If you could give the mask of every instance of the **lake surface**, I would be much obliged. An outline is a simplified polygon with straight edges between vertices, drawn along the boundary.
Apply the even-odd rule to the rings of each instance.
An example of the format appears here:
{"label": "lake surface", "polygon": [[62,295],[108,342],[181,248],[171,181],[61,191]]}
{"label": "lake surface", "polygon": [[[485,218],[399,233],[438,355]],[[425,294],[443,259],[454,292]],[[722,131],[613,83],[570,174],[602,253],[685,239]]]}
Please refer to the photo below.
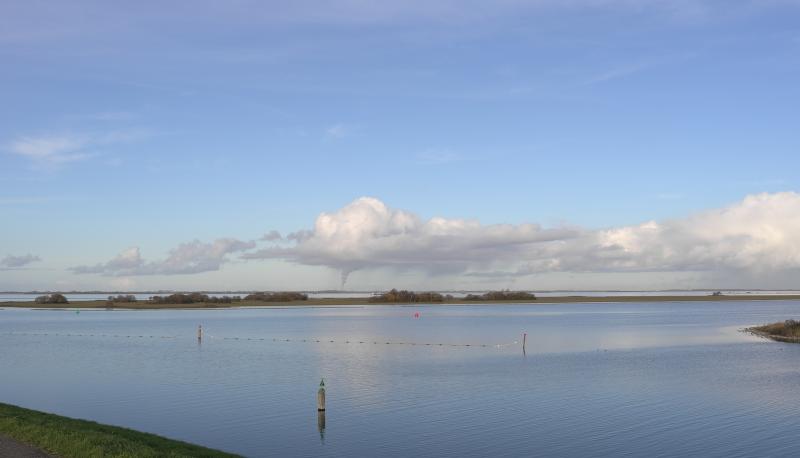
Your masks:
{"label": "lake surface", "polygon": [[[147,431],[249,456],[665,456],[790,456],[800,449],[800,346],[766,341],[737,331],[744,326],[800,317],[800,301],[643,303],[461,306],[393,306],[175,311],[96,311],[0,310],[0,402]],[[327,385],[327,408],[322,429],[314,398],[322,376]],[[198,344],[195,331],[202,323],[206,337]],[[522,353],[521,336],[527,331],[527,354]]]}

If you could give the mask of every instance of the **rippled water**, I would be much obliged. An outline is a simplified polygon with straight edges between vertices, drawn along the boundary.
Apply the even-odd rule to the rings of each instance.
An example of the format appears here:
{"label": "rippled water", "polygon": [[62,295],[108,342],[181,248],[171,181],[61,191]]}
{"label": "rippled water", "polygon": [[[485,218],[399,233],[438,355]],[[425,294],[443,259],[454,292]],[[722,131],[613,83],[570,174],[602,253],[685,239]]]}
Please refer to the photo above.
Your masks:
{"label": "rippled water", "polygon": [[[791,456],[800,446],[796,432],[800,424],[800,345],[768,342],[737,331],[744,326],[800,316],[800,302],[650,303],[473,306],[246,309],[182,311],[84,311],[0,310],[0,401],[143,430],[251,456],[751,456]],[[322,430],[314,401],[320,377],[326,379],[328,407]],[[205,332],[203,343],[197,344],[196,328],[202,322]],[[519,344],[523,331],[528,333],[526,355]]]}

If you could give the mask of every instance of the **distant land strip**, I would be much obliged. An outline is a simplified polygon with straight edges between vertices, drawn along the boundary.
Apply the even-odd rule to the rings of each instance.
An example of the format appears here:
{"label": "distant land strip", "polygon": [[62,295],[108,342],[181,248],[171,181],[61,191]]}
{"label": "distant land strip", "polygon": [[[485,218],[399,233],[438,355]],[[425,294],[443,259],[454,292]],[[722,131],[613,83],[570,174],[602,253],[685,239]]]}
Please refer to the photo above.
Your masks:
{"label": "distant land strip", "polygon": [[[74,301],[64,304],[40,304],[30,301],[14,301],[0,302],[0,307],[42,309],[152,309],[213,309],[263,307],[308,307],[331,306],[348,306],[361,305],[365,306],[386,305],[385,303],[371,303],[367,297],[355,297],[351,298],[311,298],[301,301],[276,302],[260,301],[244,301],[232,303],[213,303],[167,304],[144,301],[108,304],[106,300]],[[657,296],[556,296],[538,297],[534,300],[486,300],[478,301],[455,298],[434,303],[416,302],[396,302],[387,305],[431,306],[440,305],[453,305],[522,304],[534,305],[541,304],[581,303],[640,302],[724,302],[751,301],[800,300],[800,295],[718,295],[696,296],[669,295]]]}

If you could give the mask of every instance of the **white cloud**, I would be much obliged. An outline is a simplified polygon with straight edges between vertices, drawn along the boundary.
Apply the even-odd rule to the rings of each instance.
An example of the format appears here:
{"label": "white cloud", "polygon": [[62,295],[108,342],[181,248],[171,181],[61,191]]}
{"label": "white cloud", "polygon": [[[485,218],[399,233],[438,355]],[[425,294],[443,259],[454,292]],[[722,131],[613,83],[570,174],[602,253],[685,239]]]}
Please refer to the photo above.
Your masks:
{"label": "white cloud", "polygon": [[99,155],[98,149],[119,143],[133,140],[143,137],[147,133],[140,131],[113,131],[102,134],[76,134],[72,133],[57,135],[23,136],[13,141],[7,146],[7,150],[12,153],[29,159],[37,164],[51,166],[88,159]]}
{"label": "white cloud", "polygon": [[275,230],[271,230],[260,238],[260,240],[265,241],[275,241],[282,240],[282,236],[279,232]]}
{"label": "white cloud", "polygon": [[340,270],[345,281],[349,273],[363,269],[385,268],[397,270],[413,269],[434,274],[459,274],[471,276],[511,277],[553,272],[605,273],[624,272],[677,272],[698,271],[761,275],[800,269],[800,195],[792,192],[752,195],[729,207],[706,211],[686,218],[599,230],[582,230],[570,228],[544,229],[534,224],[481,225],[478,221],[438,218],[424,220],[411,213],[390,208],[375,198],[360,198],[334,213],[321,213],[312,229],[286,238],[294,242],[293,246],[274,246],[242,255],[244,259],[277,258],[300,264],[325,266]]}
{"label": "white cloud", "polygon": [[417,162],[426,165],[435,165],[451,163],[465,160],[465,158],[461,155],[448,150],[435,149],[431,149],[418,154],[417,157]]}
{"label": "white cloud", "polygon": [[91,156],[83,150],[89,145],[88,139],[74,136],[45,136],[43,137],[22,137],[11,143],[9,150],[13,153],[26,157],[35,161],[56,164],[81,160]]}
{"label": "white cloud", "polygon": [[197,240],[181,244],[170,251],[166,259],[158,261],[146,261],[142,258],[138,247],[132,247],[124,251],[108,262],[89,266],[78,266],[70,269],[77,273],[84,274],[98,274],[118,276],[163,275],[192,274],[219,270],[229,260],[227,255],[256,247],[253,241],[246,242],[231,238],[221,238],[209,243],[204,243]]}
{"label": "white cloud", "polygon": [[24,267],[29,264],[36,262],[41,261],[41,257],[29,254],[18,256],[8,255],[0,260],[0,266],[11,269],[15,269]]}
{"label": "white cloud", "polygon": [[377,199],[363,196],[335,213],[323,213],[317,219],[313,231],[298,232],[292,239],[297,243],[291,247],[271,247],[243,255],[244,259],[281,258],[302,264],[327,266],[340,269],[345,280],[349,272],[366,268],[391,267],[401,269],[421,269],[436,273],[456,273],[479,267],[487,267],[501,261],[515,262],[522,248],[530,244],[569,239],[575,232],[568,229],[545,230],[534,224],[482,226],[478,221],[456,219],[434,218],[424,221],[412,213],[389,208]]}
{"label": "white cloud", "polygon": [[358,130],[357,126],[339,123],[331,126],[325,129],[325,133],[327,137],[332,138],[339,139],[351,136]]}

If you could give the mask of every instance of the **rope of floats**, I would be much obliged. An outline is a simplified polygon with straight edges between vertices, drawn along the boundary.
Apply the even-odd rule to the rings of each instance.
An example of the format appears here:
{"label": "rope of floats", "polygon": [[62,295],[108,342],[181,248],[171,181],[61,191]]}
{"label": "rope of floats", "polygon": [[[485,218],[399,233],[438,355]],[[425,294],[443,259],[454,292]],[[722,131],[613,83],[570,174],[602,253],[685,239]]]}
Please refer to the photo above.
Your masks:
{"label": "rope of floats", "polygon": [[[425,342],[416,342],[383,340],[345,339],[298,338],[294,339],[287,338],[231,337],[225,336],[205,335],[196,340],[209,339],[227,341],[285,342],[306,343],[334,343],[364,345],[394,345],[417,346],[458,347],[502,348],[514,345],[519,345],[519,341],[495,344],[475,343],[447,343]],[[186,336],[167,335],[154,335],[91,333],[59,333],[9,332],[0,335],[29,336],[87,337],[122,338],[157,339],[175,339]]]}

